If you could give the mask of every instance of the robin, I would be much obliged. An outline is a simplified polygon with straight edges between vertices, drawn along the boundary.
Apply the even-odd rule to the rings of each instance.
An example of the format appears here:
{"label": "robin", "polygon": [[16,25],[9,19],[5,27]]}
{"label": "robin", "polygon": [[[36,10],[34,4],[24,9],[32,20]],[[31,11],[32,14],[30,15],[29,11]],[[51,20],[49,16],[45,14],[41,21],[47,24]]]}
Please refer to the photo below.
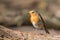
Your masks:
{"label": "robin", "polygon": [[30,20],[32,24],[34,27],[34,28],[39,29],[43,29],[44,28],[46,33],[49,33],[46,27],[43,19],[41,15],[36,12],[37,11],[31,10],[33,11],[29,11],[30,16]]}

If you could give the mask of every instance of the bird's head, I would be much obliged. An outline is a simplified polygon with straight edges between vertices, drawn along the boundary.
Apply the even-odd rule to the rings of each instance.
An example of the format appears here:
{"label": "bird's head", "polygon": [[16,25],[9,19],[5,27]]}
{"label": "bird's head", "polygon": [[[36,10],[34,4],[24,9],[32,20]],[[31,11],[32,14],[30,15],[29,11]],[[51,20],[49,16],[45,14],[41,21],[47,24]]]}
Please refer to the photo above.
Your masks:
{"label": "bird's head", "polygon": [[29,11],[30,16],[36,16],[37,15],[35,11],[33,10],[31,11]]}

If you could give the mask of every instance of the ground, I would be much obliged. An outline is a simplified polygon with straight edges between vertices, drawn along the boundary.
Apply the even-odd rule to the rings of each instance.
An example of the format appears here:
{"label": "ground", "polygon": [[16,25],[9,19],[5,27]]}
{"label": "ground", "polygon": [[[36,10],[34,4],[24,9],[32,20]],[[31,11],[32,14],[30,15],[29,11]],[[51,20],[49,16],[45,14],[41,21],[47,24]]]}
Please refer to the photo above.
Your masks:
{"label": "ground", "polygon": [[[9,27],[10,29],[17,30],[23,32],[32,32],[41,33],[45,33],[45,30],[39,30],[39,29],[35,31],[35,28],[32,26],[24,26],[20,27]],[[60,30],[53,29],[49,29],[47,30],[51,33],[49,34],[56,35],[60,34]],[[53,32],[53,33],[52,34],[52,32]]]}
{"label": "ground", "polygon": [[[11,27],[9,29],[12,29],[13,31],[16,31],[11,33],[15,33],[16,32],[20,38],[20,39],[18,39],[18,40],[60,40],[60,31],[59,30],[54,30],[54,29],[48,29],[50,33],[50,34],[47,34],[44,30],[36,30],[36,31],[34,30],[33,26]],[[16,38],[13,39],[13,38],[9,39],[8,38],[4,37],[4,40],[17,40]],[[19,34],[20,31],[20,34]],[[21,38],[23,38],[21,39]]]}

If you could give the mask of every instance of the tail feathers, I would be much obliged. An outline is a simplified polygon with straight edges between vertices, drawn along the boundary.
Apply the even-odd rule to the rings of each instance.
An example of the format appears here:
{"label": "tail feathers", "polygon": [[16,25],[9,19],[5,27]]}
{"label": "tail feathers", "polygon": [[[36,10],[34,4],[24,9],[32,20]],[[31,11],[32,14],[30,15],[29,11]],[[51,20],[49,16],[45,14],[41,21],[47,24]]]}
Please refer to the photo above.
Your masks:
{"label": "tail feathers", "polygon": [[44,26],[45,32],[49,34],[49,31],[48,31],[44,21],[41,15],[39,14],[40,17],[42,21]]}
{"label": "tail feathers", "polygon": [[50,34],[46,27],[44,27],[46,33]]}

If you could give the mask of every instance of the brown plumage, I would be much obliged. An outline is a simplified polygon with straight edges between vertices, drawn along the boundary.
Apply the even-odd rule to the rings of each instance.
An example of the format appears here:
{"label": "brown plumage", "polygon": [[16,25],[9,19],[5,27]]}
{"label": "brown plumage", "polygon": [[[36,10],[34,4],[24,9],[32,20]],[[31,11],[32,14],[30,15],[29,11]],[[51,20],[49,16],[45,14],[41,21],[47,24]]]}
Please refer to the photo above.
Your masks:
{"label": "brown plumage", "polygon": [[36,12],[33,10],[29,12],[30,16],[30,20],[33,26],[37,29],[43,29],[44,28],[47,34],[48,33],[49,33],[45,25],[44,21],[41,16],[40,13],[38,16],[37,12]]}

